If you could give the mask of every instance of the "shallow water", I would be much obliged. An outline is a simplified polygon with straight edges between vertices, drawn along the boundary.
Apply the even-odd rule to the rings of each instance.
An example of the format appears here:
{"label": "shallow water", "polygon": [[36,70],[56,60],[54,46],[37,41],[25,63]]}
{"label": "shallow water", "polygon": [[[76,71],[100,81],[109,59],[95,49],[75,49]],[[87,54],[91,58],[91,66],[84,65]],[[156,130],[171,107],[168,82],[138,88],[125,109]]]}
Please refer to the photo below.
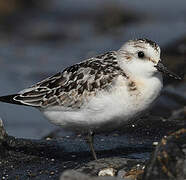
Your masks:
{"label": "shallow water", "polygon": [[[71,0],[65,0],[61,2],[56,0],[50,3],[50,7],[44,12],[34,14],[31,11],[27,22],[25,17],[22,24],[15,25],[15,31],[10,35],[1,31],[0,48],[0,78],[1,86],[0,95],[4,95],[14,93],[39,81],[71,64],[78,62],[86,58],[96,54],[102,53],[108,50],[118,49],[124,41],[133,38],[146,37],[158,42],[161,46],[165,46],[176,39],[183,36],[186,32],[186,21],[185,17],[186,9],[186,1],[182,0],[176,1],[164,0],[152,1],[144,0],[139,2],[138,0],[132,1],[127,0],[125,1],[119,0],[119,5],[123,10],[130,9],[139,17],[139,21],[121,25],[116,28],[113,33],[109,32],[100,33],[98,27],[96,27],[97,19],[94,17],[101,12],[105,2],[115,3],[115,1],[98,1],[90,2],[83,0],[76,4]],[[0,116],[4,121],[8,133],[17,137],[34,138],[40,138],[52,130],[56,127],[48,122],[39,111],[33,108],[0,103]],[[46,38],[51,35],[51,39]]]}

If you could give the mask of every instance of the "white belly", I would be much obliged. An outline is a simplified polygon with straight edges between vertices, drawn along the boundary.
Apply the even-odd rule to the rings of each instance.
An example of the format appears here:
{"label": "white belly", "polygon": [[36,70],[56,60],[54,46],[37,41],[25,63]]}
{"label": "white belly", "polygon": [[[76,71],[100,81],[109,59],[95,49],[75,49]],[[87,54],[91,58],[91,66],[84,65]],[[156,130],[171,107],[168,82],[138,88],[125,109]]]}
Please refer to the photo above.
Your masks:
{"label": "white belly", "polygon": [[[163,84],[159,80],[152,86],[152,83],[148,84],[144,83],[147,85],[143,91],[137,94],[129,92],[126,83],[120,86],[116,86],[114,90],[110,93],[106,92],[99,95],[90,99],[90,100],[83,108],[74,110],[72,109],[65,110],[59,107],[55,107],[46,109],[47,110],[42,111],[47,118],[54,124],[62,126],[63,128],[75,131],[86,131],[90,129],[94,131],[102,132],[105,131],[114,130],[123,125],[140,114],[148,108],[156,98],[159,94]],[[155,89],[154,85],[157,87]]]}

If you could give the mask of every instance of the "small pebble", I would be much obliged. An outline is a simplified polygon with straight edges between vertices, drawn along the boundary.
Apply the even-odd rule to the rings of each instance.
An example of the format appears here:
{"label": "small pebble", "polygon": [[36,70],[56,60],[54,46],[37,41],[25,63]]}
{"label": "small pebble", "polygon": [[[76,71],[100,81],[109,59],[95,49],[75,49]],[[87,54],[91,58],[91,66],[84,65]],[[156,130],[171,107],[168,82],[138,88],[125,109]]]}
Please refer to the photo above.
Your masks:
{"label": "small pebble", "polygon": [[156,146],[158,145],[158,142],[153,142],[153,145]]}
{"label": "small pebble", "polygon": [[54,175],[56,173],[52,171],[51,173],[50,171],[50,175]]}
{"label": "small pebble", "polygon": [[113,168],[106,168],[101,170],[100,170],[98,174],[98,176],[115,176],[116,172],[117,172],[117,170]]}

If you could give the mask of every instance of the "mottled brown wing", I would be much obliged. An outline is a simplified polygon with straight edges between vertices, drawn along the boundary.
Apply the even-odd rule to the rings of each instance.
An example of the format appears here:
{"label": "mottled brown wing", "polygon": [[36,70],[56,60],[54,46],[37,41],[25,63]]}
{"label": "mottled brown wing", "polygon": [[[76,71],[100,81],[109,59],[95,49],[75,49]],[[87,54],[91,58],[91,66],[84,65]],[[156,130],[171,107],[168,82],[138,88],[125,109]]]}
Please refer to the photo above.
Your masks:
{"label": "mottled brown wing", "polygon": [[110,52],[100,56],[81,62],[83,63],[76,64],[66,69],[62,72],[57,73],[57,74],[42,81],[38,83],[30,88],[23,91],[18,95],[14,97],[14,100],[26,105],[41,107],[45,108],[51,106],[61,106],[73,108],[79,108],[84,102],[88,100],[88,97],[94,96],[99,92],[104,90],[108,90],[112,83],[113,79],[120,75],[126,76],[120,67],[118,66],[115,52]]}

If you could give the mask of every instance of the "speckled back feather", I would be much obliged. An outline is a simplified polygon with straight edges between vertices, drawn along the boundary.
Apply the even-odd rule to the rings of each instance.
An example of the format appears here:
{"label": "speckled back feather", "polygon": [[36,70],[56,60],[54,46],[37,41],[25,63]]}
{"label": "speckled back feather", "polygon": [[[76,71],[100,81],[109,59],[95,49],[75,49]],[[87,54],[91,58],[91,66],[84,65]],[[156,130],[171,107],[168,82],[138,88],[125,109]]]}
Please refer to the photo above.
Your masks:
{"label": "speckled back feather", "polygon": [[116,58],[116,52],[112,51],[114,52],[109,52],[102,55],[95,57],[97,58],[92,58],[67,68],[53,76],[46,79],[38,83],[30,88],[24,90],[19,94],[12,99],[25,105],[34,106],[43,108],[51,106],[59,106],[75,108],[80,108],[85,101],[89,98],[96,95],[101,90],[109,90],[113,81],[117,76],[122,75],[128,78],[123,71],[118,65]]}

